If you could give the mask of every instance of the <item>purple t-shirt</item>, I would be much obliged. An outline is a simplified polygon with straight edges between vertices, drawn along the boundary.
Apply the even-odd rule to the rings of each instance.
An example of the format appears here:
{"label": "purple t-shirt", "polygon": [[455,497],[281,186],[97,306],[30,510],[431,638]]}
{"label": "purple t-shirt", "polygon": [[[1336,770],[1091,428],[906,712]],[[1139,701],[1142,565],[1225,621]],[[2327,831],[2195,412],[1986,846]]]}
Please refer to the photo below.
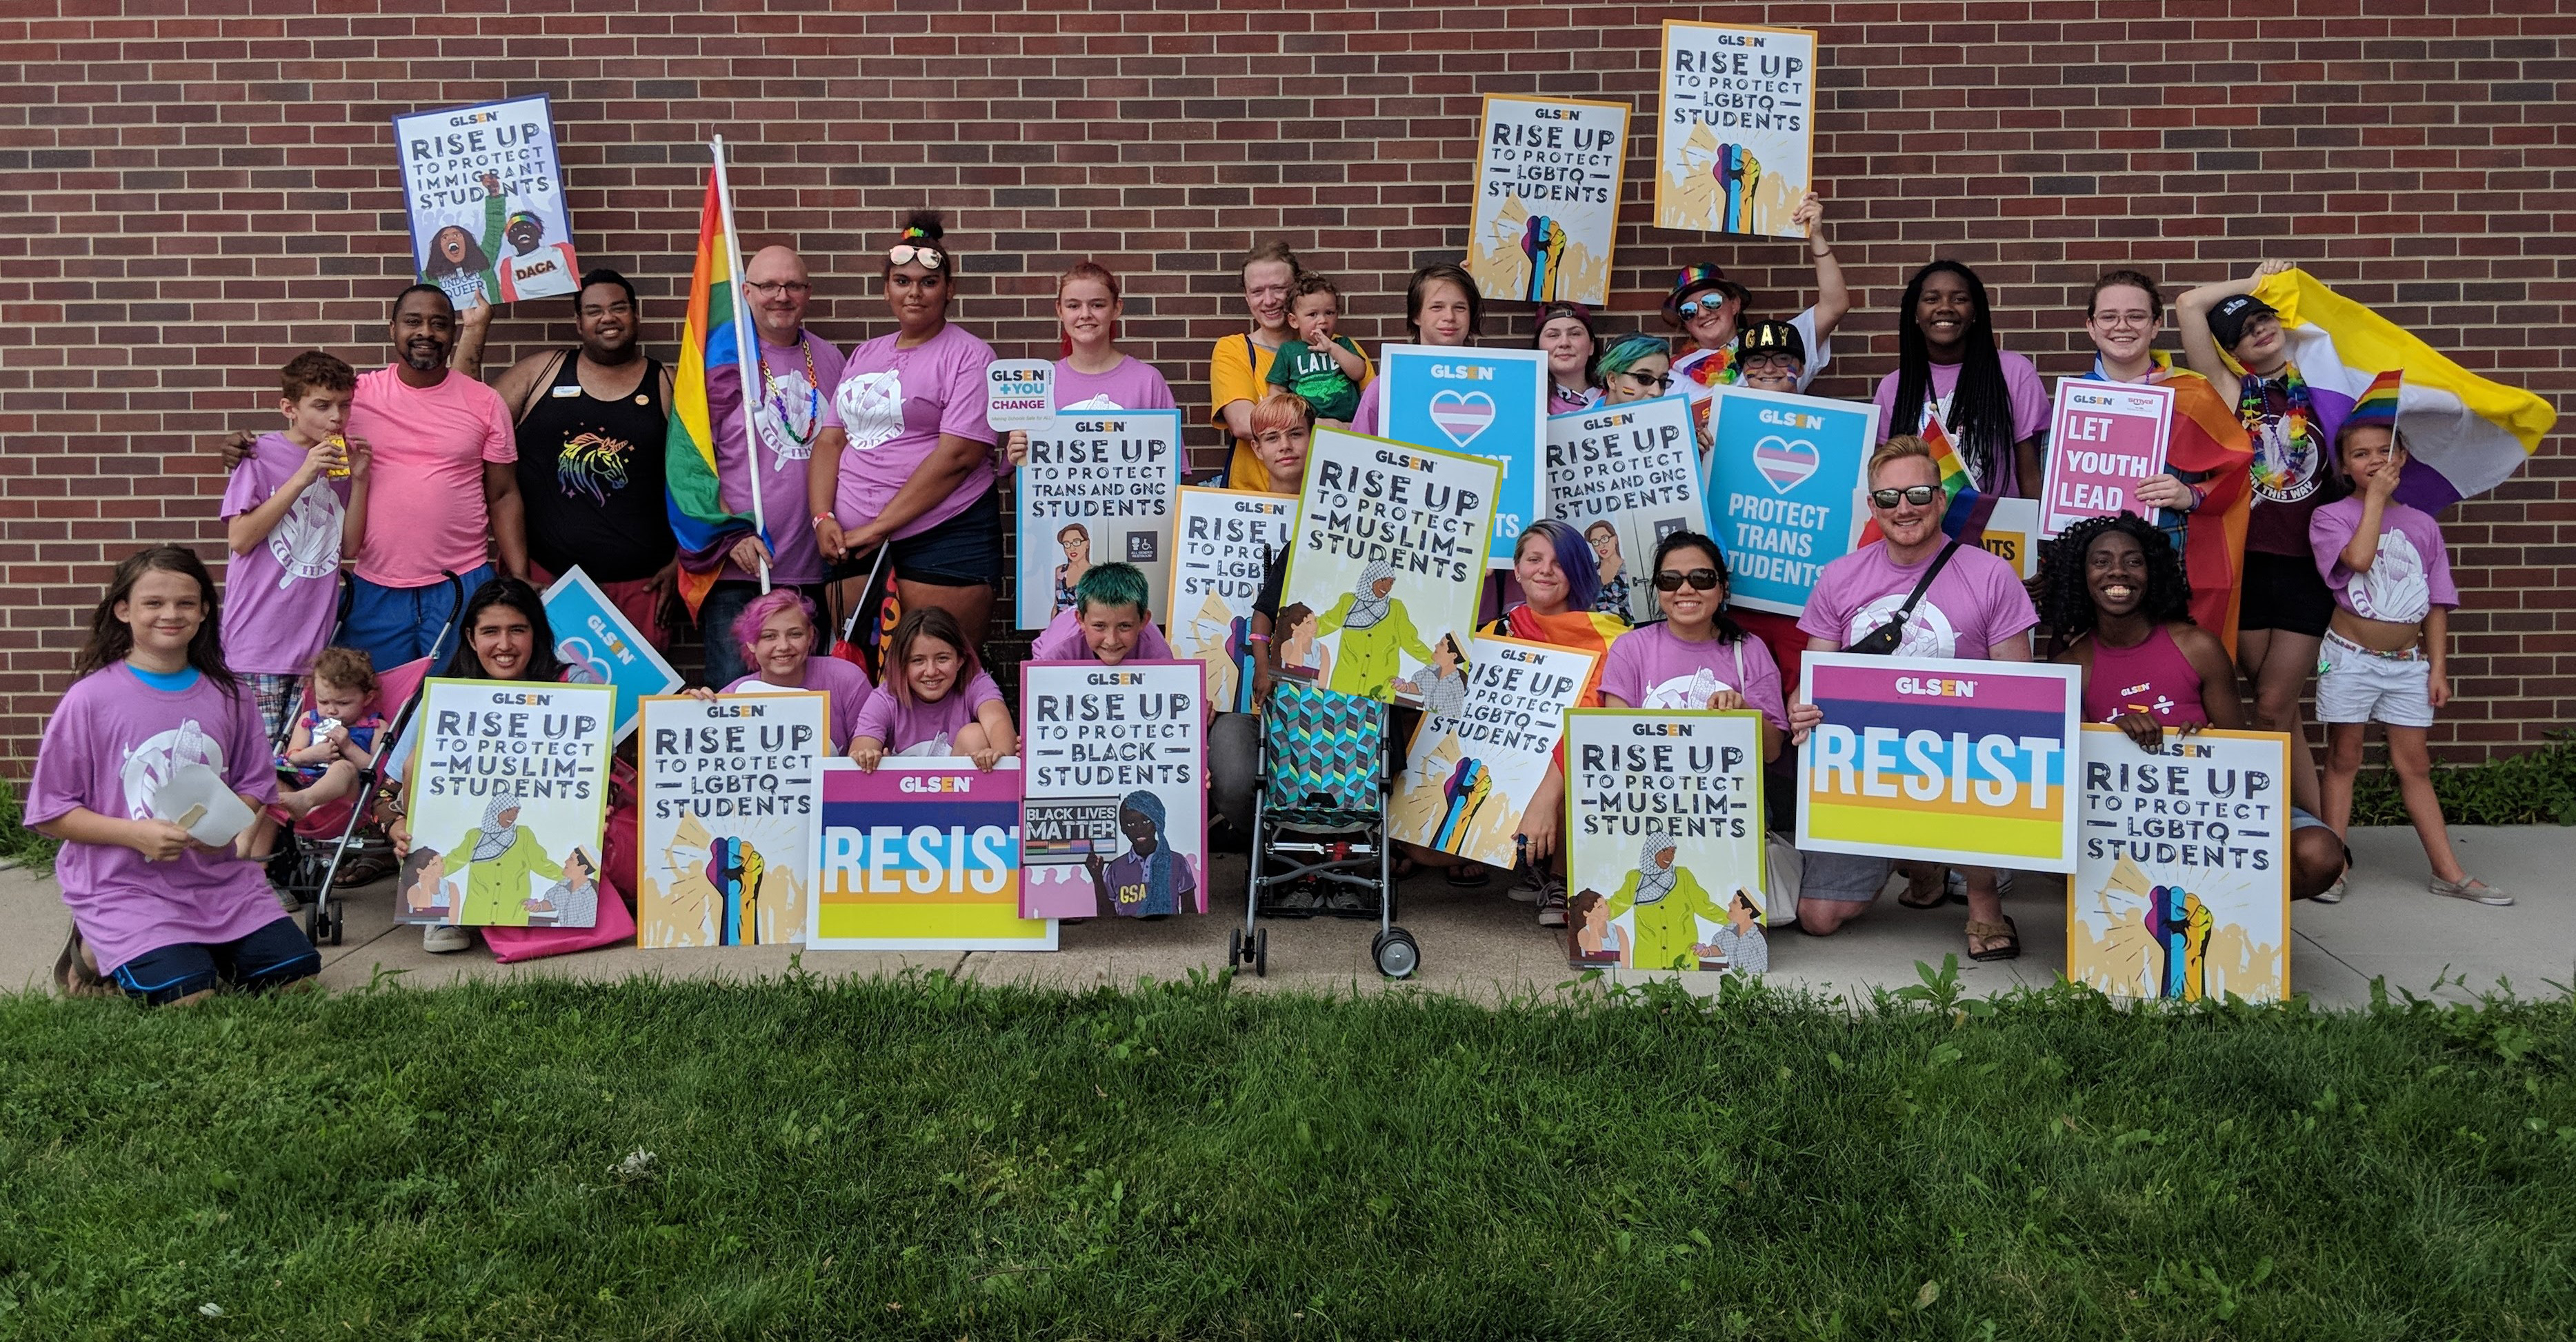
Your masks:
{"label": "purple t-shirt", "polygon": [[[761,340],[761,360],[768,387],[752,419],[758,438],[762,511],[773,546],[773,583],[810,584],[822,581],[824,569],[809,520],[806,472],[814,438],[827,421],[826,412],[844,369],[844,357],[836,345],[804,332],[801,345],[778,346]],[[746,517],[752,513],[751,476],[745,465],[740,371],[730,358],[708,368],[708,397],[723,507]],[[758,575],[727,563],[718,577],[723,580],[757,581]]]}
{"label": "purple t-shirt", "polygon": [[[151,818],[151,796],[175,768],[198,762],[213,768],[232,788],[265,804],[277,798],[271,753],[254,697],[246,687],[233,699],[201,675],[182,691],[156,690],[120,661],[79,680],[65,693],[44,731],[23,816],[29,825],[50,822],[80,808],[117,820]],[[105,973],[161,946],[235,941],[284,916],[259,864],[190,849],[170,862],[149,862],[131,847],[64,843],[56,863],[56,878],[81,934]]]}
{"label": "purple t-shirt", "polygon": [[1349,422],[1351,431],[1372,436],[1378,435],[1381,416],[1381,395],[1384,378],[1373,378],[1362,390],[1353,417]]}
{"label": "purple t-shirt", "polygon": [[1054,399],[1058,410],[1152,410],[1177,409],[1177,404],[1163,376],[1153,365],[1127,355],[1107,373],[1086,374],[1074,369],[1069,358],[1056,361]]}
{"label": "purple t-shirt", "polygon": [[[2035,627],[2039,621],[2030,598],[2012,566],[1978,546],[1961,545],[1909,617],[1897,656],[1988,660],[1993,646]],[[1905,566],[1892,561],[1883,540],[1829,562],[1821,572],[1798,625],[1806,633],[1850,646],[1893,618],[1935,556]]]}
{"label": "purple t-shirt", "polygon": [[2341,554],[2363,521],[2364,501],[2356,494],[2315,509],[2308,524],[2316,565],[2340,608],[2364,618],[2399,623],[2422,622],[2433,606],[2456,608],[2459,602],[2438,523],[2428,514],[2392,499],[2385,505],[2371,569],[2359,574],[2342,565]]}
{"label": "purple t-shirt", "polygon": [[[986,420],[988,397],[983,373],[996,356],[989,345],[952,322],[919,346],[898,350],[899,332],[881,336],[852,350],[824,414],[825,425],[844,429],[848,441],[840,459],[834,513],[843,528],[857,527],[877,517],[918,468],[933,455],[943,432],[990,445],[998,439]],[[894,540],[916,535],[956,516],[993,492],[996,472],[989,453],[979,458],[949,495],[895,533]]]}
{"label": "purple t-shirt", "polygon": [[[1093,659],[1082,633],[1078,607],[1060,611],[1029,647],[1028,661],[1075,661]],[[1130,659],[1151,661],[1172,660],[1171,650],[1163,635],[1149,622],[1139,627],[1136,644],[1129,654]]]}
{"label": "purple t-shirt", "polygon": [[852,728],[852,738],[868,737],[880,741],[889,755],[948,756],[959,753],[952,748],[957,731],[974,721],[982,704],[1001,700],[997,686],[989,675],[979,670],[938,702],[913,701],[900,705],[889,688],[880,685],[869,698]]}
{"label": "purple t-shirt", "polygon": [[[863,668],[843,659],[818,653],[808,656],[799,688],[829,693],[828,719],[833,751],[837,754],[845,751],[860,715],[875,690]],[[738,679],[722,689],[725,694],[783,688],[766,686],[756,672]]]}
{"label": "purple t-shirt", "polygon": [[1712,693],[1733,689],[1775,726],[1788,729],[1780,672],[1768,647],[1750,635],[1732,644],[1715,639],[1691,643],[1674,634],[1667,623],[1653,623],[1628,632],[1613,642],[1603,664],[1599,692],[1617,697],[1632,708],[1704,710]]}
{"label": "purple t-shirt", "polygon": [[[2016,443],[2037,437],[2047,429],[2050,399],[2032,362],[2026,357],[2005,349],[1997,352],[2009,400],[2013,436]],[[1883,439],[1919,432],[1921,419],[1901,421],[1894,404],[1899,373],[1891,371],[1878,383],[1874,398],[1881,412],[1880,434]],[[1932,400],[1946,426],[1950,423],[1951,400],[1960,376],[1961,364],[1929,364]],[[1996,463],[1999,480],[1975,482],[1982,491],[2010,495],[2017,492],[2017,457],[2007,449]],[[2034,490],[2039,482],[2029,482]]]}
{"label": "purple t-shirt", "polygon": [[[236,674],[308,675],[336,620],[344,517],[350,494],[350,480],[319,477],[309,484],[264,540],[228,561],[220,626],[226,665]],[[259,437],[231,475],[219,512],[227,520],[253,511],[277,494],[309,455],[280,432]]]}

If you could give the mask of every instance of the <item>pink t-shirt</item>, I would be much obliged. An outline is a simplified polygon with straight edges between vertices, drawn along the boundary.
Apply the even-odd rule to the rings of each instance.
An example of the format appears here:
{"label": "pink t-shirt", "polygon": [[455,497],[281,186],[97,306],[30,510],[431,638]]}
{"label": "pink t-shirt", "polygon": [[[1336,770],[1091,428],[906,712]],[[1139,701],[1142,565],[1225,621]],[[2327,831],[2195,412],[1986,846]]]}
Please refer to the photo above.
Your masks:
{"label": "pink t-shirt", "polygon": [[[149,818],[151,796],[175,768],[197,762],[213,768],[232,788],[265,803],[277,797],[270,748],[254,698],[245,685],[234,699],[199,674],[184,690],[156,690],[121,661],[79,680],[66,692],[46,726],[23,815],[29,825],[50,822],[80,808],[117,820]],[[62,845],[55,870],[65,903],[104,973],[162,946],[235,941],[284,916],[259,864],[190,849],[170,862],[148,862],[132,848],[72,842]]]}
{"label": "pink t-shirt", "polygon": [[[1030,646],[1027,659],[1035,661],[1079,661],[1093,658],[1080,628],[1079,610],[1075,607],[1059,612]],[[1149,622],[1138,628],[1136,645],[1129,654],[1131,659],[1153,661],[1172,660],[1171,650],[1163,635]]]}
{"label": "pink t-shirt", "polygon": [[[877,517],[918,468],[933,455],[943,432],[990,445],[998,439],[985,419],[988,397],[983,372],[996,356],[986,343],[950,322],[928,340],[907,350],[895,347],[901,333],[884,335],[852,350],[825,412],[825,425],[844,429],[848,442],[841,456],[834,511],[842,527],[857,527]],[[989,454],[980,458],[950,494],[895,533],[895,540],[918,534],[956,516],[991,493],[997,476]]]}
{"label": "pink t-shirt", "polygon": [[[2031,360],[2007,349],[1997,351],[2010,405],[2013,438],[2016,443],[2039,436],[2047,427],[2051,400]],[[1894,404],[1899,373],[1891,371],[1878,382],[1874,398],[1881,412],[1880,434],[1883,439],[1919,432],[1922,421],[1918,418],[1900,423]],[[1951,423],[1950,412],[1962,365],[1934,363],[1929,365],[1932,400],[1945,426]],[[2017,457],[2007,449],[1997,463],[1998,481],[1977,481],[1980,490],[2007,495],[2017,492]],[[2028,482],[2035,491],[2039,482]]]}
{"label": "pink t-shirt", "polygon": [[984,703],[1001,701],[998,688],[989,675],[979,670],[939,701],[898,703],[891,690],[880,685],[869,698],[852,728],[852,738],[867,737],[881,741],[889,755],[945,756],[956,754],[952,744],[959,729],[975,721],[977,712]]}
{"label": "pink t-shirt", "polygon": [[2459,598],[2449,569],[2446,547],[2435,519],[2418,509],[2391,499],[2384,507],[2372,565],[2366,573],[2356,573],[2343,565],[2340,555],[2361,524],[2365,503],[2357,494],[2317,508],[2309,519],[2309,535],[2317,567],[2341,609],[2364,618],[2399,623],[2415,623],[2424,620],[2432,607],[2457,608]]}
{"label": "pink t-shirt", "polygon": [[1122,356],[1121,362],[1105,373],[1087,374],[1074,369],[1068,358],[1056,361],[1055,403],[1059,410],[1158,410],[1178,408],[1166,381],[1154,366],[1131,356]]}
{"label": "pink t-shirt", "polygon": [[1691,643],[1672,633],[1668,623],[1658,622],[1635,629],[1612,642],[1601,673],[1600,693],[1615,696],[1632,708],[1704,710],[1712,693],[1733,689],[1777,728],[1788,729],[1780,672],[1767,646],[1749,634],[1733,644],[1714,639]]}
{"label": "pink t-shirt", "polygon": [[[344,517],[350,494],[350,480],[316,477],[263,540],[227,562],[220,628],[226,664],[236,674],[308,675],[336,620]],[[226,521],[258,509],[292,478],[310,453],[279,433],[263,434],[233,471],[219,510]]]}
{"label": "pink t-shirt", "polygon": [[465,573],[487,562],[489,515],[484,492],[483,465],[516,462],[515,434],[509,412],[497,395],[480,382],[451,371],[436,387],[412,388],[390,366],[360,375],[347,427],[349,437],[365,439],[372,452],[369,516],[354,571],[369,582],[402,589],[440,582],[443,570]]}
{"label": "pink t-shirt", "polygon": [[[761,500],[775,560],[771,576],[773,583],[810,584],[822,581],[824,567],[809,521],[806,467],[846,361],[841,351],[828,341],[804,332],[803,346],[761,343],[767,390],[753,415],[759,450]],[[708,394],[722,502],[727,511],[751,515],[751,473],[746,469],[739,366],[727,359],[708,369]],[[727,564],[718,576],[721,580],[757,581],[758,574]]]}
{"label": "pink t-shirt", "polygon": [[1349,428],[1354,432],[1378,437],[1381,412],[1380,404],[1384,378],[1373,378],[1362,390]]}
{"label": "pink t-shirt", "polygon": [[[2013,566],[1977,546],[1960,546],[1910,616],[1897,656],[1981,660],[1989,658],[1993,646],[2036,627],[2039,618]],[[1911,593],[1934,555],[1910,565],[1893,563],[1883,540],[1828,562],[1820,574],[1798,625],[1804,632],[1849,646],[1889,621]]]}
{"label": "pink t-shirt", "polygon": [[[808,657],[799,688],[829,693],[828,719],[833,752],[843,753],[863,710],[875,689],[862,667],[843,659],[818,653]],[[757,673],[741,677],[722,689],[725,694],[768,688]]]}

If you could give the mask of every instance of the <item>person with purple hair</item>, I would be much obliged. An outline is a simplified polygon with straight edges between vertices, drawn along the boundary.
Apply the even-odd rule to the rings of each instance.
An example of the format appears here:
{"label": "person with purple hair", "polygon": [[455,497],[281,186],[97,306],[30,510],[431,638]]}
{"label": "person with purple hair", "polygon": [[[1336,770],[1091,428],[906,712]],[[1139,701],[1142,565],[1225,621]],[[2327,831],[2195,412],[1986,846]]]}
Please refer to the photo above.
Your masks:
{"label": "person with purple hair", "polygon": [[[875,688],[863,668],[838,656],[813,656],[818,633],[813,602],[796,588],[778,587],[752,601],[735,620],[730,633],[752,671],[721,688],[723,694],[810,690],[829,693],[829,726],[834,753],[845,752],[857,717]],[[694,693],[707,698],[718,691],[701,690]]]}

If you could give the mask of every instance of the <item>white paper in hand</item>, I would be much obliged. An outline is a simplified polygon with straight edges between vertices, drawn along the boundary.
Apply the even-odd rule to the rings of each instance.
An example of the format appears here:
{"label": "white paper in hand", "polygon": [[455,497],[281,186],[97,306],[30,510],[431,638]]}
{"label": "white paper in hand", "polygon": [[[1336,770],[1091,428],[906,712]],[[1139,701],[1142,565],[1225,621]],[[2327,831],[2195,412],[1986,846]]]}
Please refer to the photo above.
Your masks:
{"label": "white paper in hand", "polygon": [[199,762],[178,767],[154,794],[151,807],[154,817],[181,824],[195,841],[215,848],[226,845],[253,822],[253,813],[212,768]]}
{"label": "white paper in hand", "polygon": [[1036,432],[1052,427],[1054,415],[1054,364],[1043,360],[998,360],[987,365],[988,424],[995,433]]}

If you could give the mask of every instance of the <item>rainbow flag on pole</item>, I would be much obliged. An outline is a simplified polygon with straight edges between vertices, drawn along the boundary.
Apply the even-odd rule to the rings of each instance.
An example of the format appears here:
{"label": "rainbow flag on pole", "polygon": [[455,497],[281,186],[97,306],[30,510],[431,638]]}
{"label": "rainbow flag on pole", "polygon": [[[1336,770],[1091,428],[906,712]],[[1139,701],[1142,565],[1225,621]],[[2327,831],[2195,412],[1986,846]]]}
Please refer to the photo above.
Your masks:
{"label": "rainbow flag on pole", "polygon": [[[707,188],[674,382],[672,409],[666,441],[667,512],[680,549],[677,585],[693,617],[721,573],[729,550],[744,536],[756,532],[771,544],[760,500],[754,496],[749,514],[727,508],[720,485],[713,416],[708,398],[708,370],[731,362],[743,370],[739,386],[748,389],[758,384],[738,339],[740,259],[735,248],[720,143]],[[745,461],[757,459],[746,449]]]}
{"label": "rainbow flag on pole", "polygon": [[1943,488],[1948,495],[1948,505],[1942,523],[1943,533],[1957,538],[1968,524],[1981,495],[1937,415],[1927,413],[1920,433],[1929,447]]}

